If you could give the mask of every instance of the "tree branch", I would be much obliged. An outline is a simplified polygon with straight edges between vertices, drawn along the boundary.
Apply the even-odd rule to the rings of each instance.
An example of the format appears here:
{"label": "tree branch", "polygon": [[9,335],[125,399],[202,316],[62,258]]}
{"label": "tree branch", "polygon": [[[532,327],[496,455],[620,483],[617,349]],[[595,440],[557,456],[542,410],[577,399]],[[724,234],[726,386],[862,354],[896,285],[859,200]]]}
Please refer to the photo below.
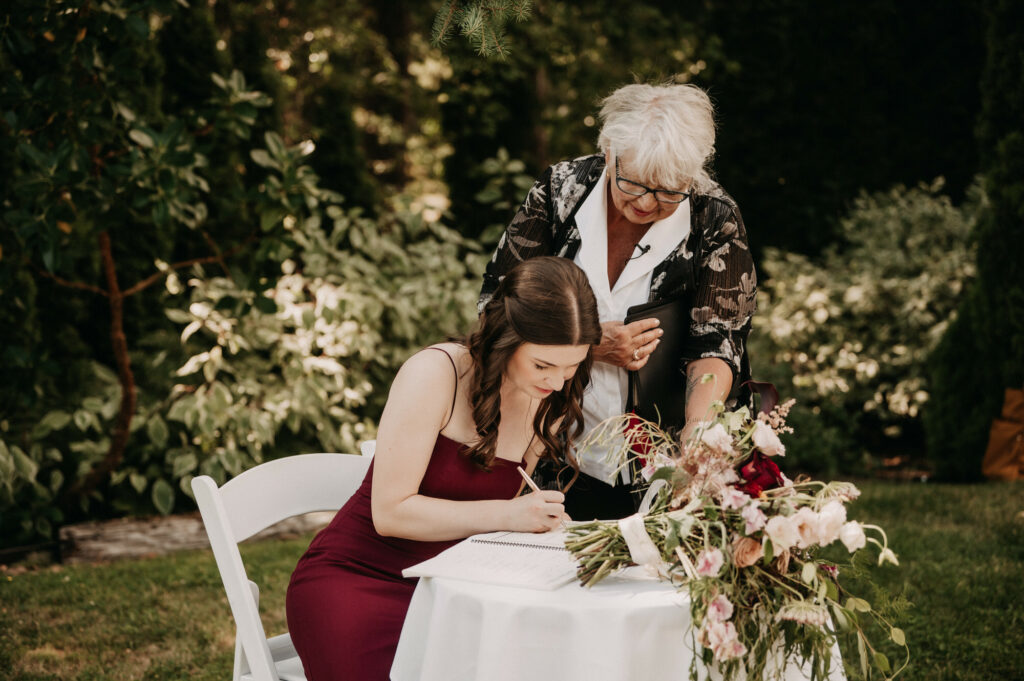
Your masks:
{"label": "tree branch", "polygon": [[[219,263],[230,279],[230,273],[226,265],[225,258],[233,255],[246,245],[256,239],[255,235],[249,237],[243,242],[224,252],[220,252],[209,236],[204,232],[207,241],[215,251],[216,255],[192,259],[168,265],[168,269],[180,269],[197,264]],[[166,276],[165,271],[160,271],[138,282],[121,293],[126,297],[132,295],[150,286]]]}
{"label": "tree branch", "polygon": [[57,276],[45,270],[37,268],[38,273],[42,276],[50,279],[59,285],[67,287],[86,291],[108,297],[108,292],[99,287],[81,282],[67,280]]}

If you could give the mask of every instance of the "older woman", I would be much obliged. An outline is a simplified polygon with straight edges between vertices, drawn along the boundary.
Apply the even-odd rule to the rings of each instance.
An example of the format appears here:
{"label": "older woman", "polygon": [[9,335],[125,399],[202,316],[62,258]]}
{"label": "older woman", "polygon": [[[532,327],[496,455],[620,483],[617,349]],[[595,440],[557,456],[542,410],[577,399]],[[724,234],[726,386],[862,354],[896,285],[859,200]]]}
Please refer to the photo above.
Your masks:
{"label": "older woman", "polygon": [[[749,376],[744,348],[755,306],[756,277],[743,223],[736,202],[708,175],[707,166],[714,150],[715,130],[712,103],[698,86],[633,84],[619,88],[603,101],[599,145],[601,153],[554,164],[539,178],[507,228],[485,272],[480,304],[486,303],[505,274],[519,261],[542,255],[554,255],[574,260],[585,272],[597,298],[603,333],[601,345],[595,348],[591,387],[582,402],[587,430],[611,415],[623,413],[627,403],[627,371],[641,368],[657,350],[661,333],[656,318],[622,323],[630,305],[682,298],[689,307],[689,336],[679,360],[680,375],[679,398],[685,401],[684,439],[705,416],[713,400],[736,402],[739,385]],[[566,513],[577,519],[622,517],[634,511],[628,471],[617,474],[592,451],[581,463],[582,475],[566,496]],[[713,374],[716,380],[701,382],[704,374]]]}

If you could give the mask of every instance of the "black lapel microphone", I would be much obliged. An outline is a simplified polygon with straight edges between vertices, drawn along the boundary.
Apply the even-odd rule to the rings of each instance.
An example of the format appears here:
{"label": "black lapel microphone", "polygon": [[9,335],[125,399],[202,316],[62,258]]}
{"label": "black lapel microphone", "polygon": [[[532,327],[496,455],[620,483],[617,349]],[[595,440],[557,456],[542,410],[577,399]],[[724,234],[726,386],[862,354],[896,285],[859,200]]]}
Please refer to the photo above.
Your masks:
{"label": "black lapel microphone", "polygon": [[638,243],[634,246],[634,250],[639,249],[640,253],[631,257],[626,258],[627,263],[631,260],[636,259],[641,257],[651,250],[652,246],[650,245],[642,245]]}

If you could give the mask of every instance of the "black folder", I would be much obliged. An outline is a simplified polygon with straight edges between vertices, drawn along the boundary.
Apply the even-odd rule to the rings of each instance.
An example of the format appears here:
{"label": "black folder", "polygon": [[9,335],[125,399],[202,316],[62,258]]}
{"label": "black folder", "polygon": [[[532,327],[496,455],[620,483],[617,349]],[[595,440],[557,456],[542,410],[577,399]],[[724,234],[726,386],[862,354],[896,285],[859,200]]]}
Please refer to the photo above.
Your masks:
{"label": "black folder", "polygon": [[663,332],[660,343],[649,359],[646,365],[637,371],[629,371],[629,396],[627,402],[627,409],[648,420],[658,423],[665,429],[681,427],[685,420],[685,377],[681,360],[689,330],[688,309],[684,297],[632,306],[628,309],[624,324],[648,318],[658,318]]}

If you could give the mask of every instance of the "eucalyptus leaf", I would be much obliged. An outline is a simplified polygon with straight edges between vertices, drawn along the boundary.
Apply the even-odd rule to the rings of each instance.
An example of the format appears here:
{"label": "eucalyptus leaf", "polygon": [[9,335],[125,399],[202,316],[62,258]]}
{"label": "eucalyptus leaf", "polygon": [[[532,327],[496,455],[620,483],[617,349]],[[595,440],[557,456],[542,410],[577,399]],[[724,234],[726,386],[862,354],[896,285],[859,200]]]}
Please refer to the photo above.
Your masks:
{"label": "eucalyptus leaf", "polygon": [[163,515],[168,515],[174,507],[174,490],[168,482],[162,478],[155,481],[152,488],[151,497],[155,508]]}
{"label": "eucalyptus leaf", "polygon": [[19,474],[21,478],[29,482],[34,482],[38,471],[38,465],[34,460],[24,453],[20,447],[15,446],[11,446],[9,450],[13,460],[14,468]]}
{"label": "eucalyptus leaf", "polygon": [[143,148],[149,149],[154,147],[155,145],[153,138],[145,132],[139,129],[132,129],[129,133],[129,137]]}
{"label": "eucalyptus leaf", "polygon": [[155,445],[162,448],[166,445],[169,434],[169,431],[166,422],[158,415],[153,415],[148,421],[146,425],[147,434],[151,442]]}
{"label": "eucalyptus leaf", "polygon": [[131,485],[137,493],[142,494],[148,485],[148,482],[145,476],[137,472],[133,472],[129,474],[129,481]]}

